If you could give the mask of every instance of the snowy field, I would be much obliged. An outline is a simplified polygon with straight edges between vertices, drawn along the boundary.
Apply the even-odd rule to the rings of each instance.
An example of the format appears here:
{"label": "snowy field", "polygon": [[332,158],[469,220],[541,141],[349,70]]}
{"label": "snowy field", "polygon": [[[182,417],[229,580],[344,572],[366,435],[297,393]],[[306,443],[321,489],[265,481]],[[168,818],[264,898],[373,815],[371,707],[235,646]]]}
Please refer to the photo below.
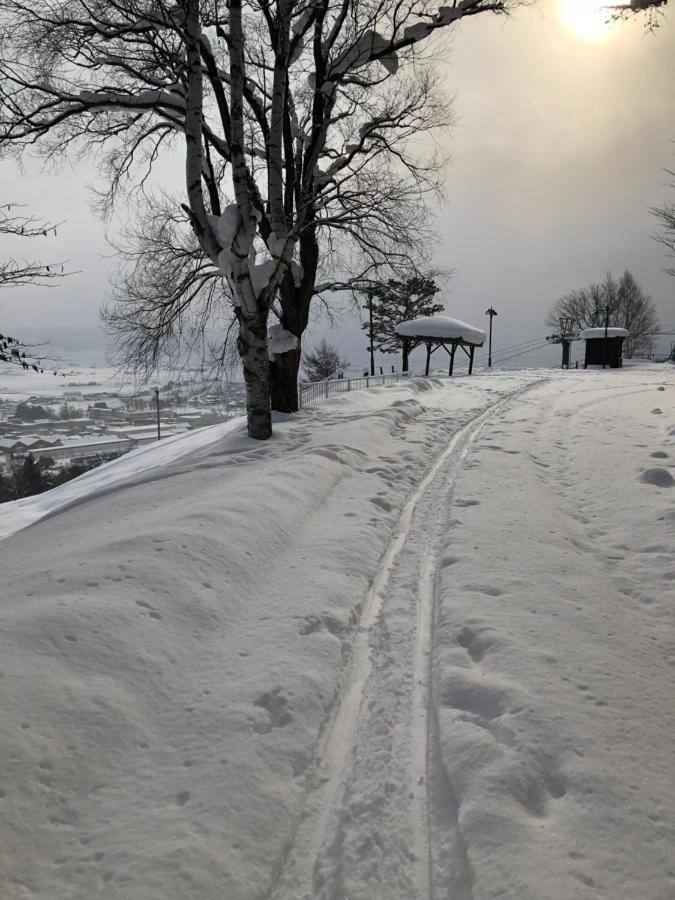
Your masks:
{"label": "snowy field", "polygon": [[675,570],[675,366],[642,364],[615,371],[493,372],[472,378],[424,379],[347,395],[276,423],[273,440],[256,444],[236,421],[141,449],[40,497],[1,507],[0,694],[0,899],[5,900],[486,900],[671,900],[675,895],[675,705],[673,701]]}
{"label": "snowy field", "polygon": [[[50,372],[41,373],[27,372],[15,366],[0,365],[0,392],[3,398],[8,400],[23,401],[32,395],[61,397],[64,392],[75,390],[94,393],[107,391],[112,392],[120,391],[124,386],[117,372],[111,368],[89,367],[69,369],[67,375],[55,375]],[[132,393],[131,387],[126,391]]]}

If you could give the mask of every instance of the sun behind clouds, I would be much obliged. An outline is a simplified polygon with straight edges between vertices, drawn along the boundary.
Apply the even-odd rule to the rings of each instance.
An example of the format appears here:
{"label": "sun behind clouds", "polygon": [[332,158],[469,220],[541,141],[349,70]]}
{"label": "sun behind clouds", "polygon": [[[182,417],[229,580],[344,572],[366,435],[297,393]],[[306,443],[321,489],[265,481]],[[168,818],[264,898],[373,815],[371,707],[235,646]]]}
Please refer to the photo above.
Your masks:
{"label": "sun behind clouds", "polygon": [[608,36],[610,32],[609,14],[605,8],[609,0],[559,0],[561,19],[578,35],[589,40],[598,40]]}

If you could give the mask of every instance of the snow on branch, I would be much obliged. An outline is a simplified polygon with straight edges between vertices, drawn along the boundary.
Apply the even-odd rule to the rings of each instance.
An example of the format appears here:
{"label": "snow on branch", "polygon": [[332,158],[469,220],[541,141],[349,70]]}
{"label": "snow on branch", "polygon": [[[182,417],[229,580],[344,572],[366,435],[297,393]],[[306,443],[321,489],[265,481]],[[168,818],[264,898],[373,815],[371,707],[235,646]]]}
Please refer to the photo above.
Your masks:
{"label": "snow on branch", "polygon": [[[106,183],[103,207],[108,210],[120,192],[146,189],[166,146],[180,151],[184,187],[173,211],[186,217],[209,273],[225,281],[241,329],[244,370],[265,387],[267,318],[274,307],[284,330],[300,339],[310,317],[310,306],[323,282],[347,283],[370,267],[392,272],[432,246],[433,230],[427,202],[441,191],[443,159],[432,142],[417,139],[448,124],[447,106],[435,83],[430,55],[423,52],[431,37],[461,20],[483,13],[505,13],[526,0],[453,0],[442,5],[425,0],[402,4],[397,0],[323,2],[319,0],[233,0],[219,5],[207,0],[109,0],[105,3],[71,0],[0,0],[0,152],[35,150],[50,158],[83,151],[97,156]],[[268,416],[269,404],[258,392],[258,419]],[[168,303],[181,311],[181,299],[170,291]],[[196,304],[201,293],[187,292]]]}

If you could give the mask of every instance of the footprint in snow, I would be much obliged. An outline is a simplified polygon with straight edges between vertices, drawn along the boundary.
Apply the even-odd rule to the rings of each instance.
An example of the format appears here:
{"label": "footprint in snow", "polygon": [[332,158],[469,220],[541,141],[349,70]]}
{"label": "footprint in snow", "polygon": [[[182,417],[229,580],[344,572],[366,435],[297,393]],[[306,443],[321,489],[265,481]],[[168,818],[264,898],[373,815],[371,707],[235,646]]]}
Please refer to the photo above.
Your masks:
{"label": "footprint in snow", "polygon": [[457,643],[467,651],[473,662],[480,662],[484,657],[487,650],[491,647],[493,643],[492,639],[486,636],[477,635],[475,631],[467,626],[463,626],[460,630],[456,639]]}
{"label": "footprint in snow", "polygon": [[380,497],[371,497],[370,502],[377,507],[385,511],[391,511],[392,506],[389,502],[384,499]]}
{"label": "footprint in snow", "polygon": [[660,467],[653,467],[645,470],[640,476],[639,480],[643,483],[649,484],[663,488],[670,488],[675,486],[675,480],[671,474],[667,469]]}
{"label": "footprint in snow", "polygon": [[288,708],[288,699],[283,695],[281,686],[274,689],[261,695],[254,701],[254,705],[263,709],[269,714],[269,723],[267,727],[259,725],[254,726],[254,730],[261,732],[269,731],[273,728],[279,728],[284,727],[292,721],[292,716]]}
{"label": "footprint in snow", "polygon": [[481,593],[494,597],[501,596],[504,592],[500,589],[490,585],[485,585],[473,583],[463,585],[463,590]]}

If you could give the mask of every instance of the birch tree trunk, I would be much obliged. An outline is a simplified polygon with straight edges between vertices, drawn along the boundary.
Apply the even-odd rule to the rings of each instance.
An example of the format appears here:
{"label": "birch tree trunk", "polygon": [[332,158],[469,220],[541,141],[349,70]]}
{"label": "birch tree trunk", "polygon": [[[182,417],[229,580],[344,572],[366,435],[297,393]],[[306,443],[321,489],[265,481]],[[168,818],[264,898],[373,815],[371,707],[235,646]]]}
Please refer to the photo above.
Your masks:
{"label": "birch tree trunk", "polygon": [[272,432],[271,419],[269,367],[267,334],[268,304],[255,294],[250,275],[249,258],[257,227],[244,152],[244,122],[245,118],[243,97],[245,80],[244,61],[244,41],[241,0],[230,0],[230,31],[229,42],[231,69],[230,88],[231,112],[231,139],[230,144],[233,185],[240,221],[232,246],[232,263],[233,287],[240,329],[238,348],[243,367],[247,401],[247,424],[249,437],[261,440],[269,438]]}

